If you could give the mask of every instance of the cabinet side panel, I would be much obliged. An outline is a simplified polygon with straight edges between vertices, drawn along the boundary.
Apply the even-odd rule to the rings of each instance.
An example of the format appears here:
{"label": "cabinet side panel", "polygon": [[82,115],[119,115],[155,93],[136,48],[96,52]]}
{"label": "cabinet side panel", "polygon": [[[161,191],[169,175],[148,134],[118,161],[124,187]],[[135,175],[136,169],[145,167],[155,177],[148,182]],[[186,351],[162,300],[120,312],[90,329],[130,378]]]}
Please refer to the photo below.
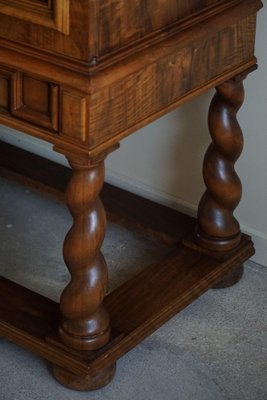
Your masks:
{"label": "cabinet side panel", "polygon": [[[200,1],[192,0],[123,0],[113,0],[109,1],[103,0],[99,0],[99,51],[100,55],[121,47],[140,39],[149,34],[162,29],[176,22],[183,20],[209,8],[225,2],[221,0],[204,0]],[[234,3],[231,0],[227,3]]]}
{"label": "cabinet side panel", "polygon": [[121,79],[116,80],[105,87],[99,88],[91,97],[91,107],[90,130],[91,146],[96,146],[108,140],[117,133],[123,136],[123,131],[127,135],[127,130],[133,130],[136,125],[142,126],[142,121],[148,118],[153,119],[153,115],[166,109],[171,105],[194,90],[232,69],[253,60],[256,19],[254,15],[242,20],[237,23],[203,39],[199,38],[191,41],[191,45],[171,47],[168,54],[158,58],[156,61],[149,63],[149,55],[147,65]]}

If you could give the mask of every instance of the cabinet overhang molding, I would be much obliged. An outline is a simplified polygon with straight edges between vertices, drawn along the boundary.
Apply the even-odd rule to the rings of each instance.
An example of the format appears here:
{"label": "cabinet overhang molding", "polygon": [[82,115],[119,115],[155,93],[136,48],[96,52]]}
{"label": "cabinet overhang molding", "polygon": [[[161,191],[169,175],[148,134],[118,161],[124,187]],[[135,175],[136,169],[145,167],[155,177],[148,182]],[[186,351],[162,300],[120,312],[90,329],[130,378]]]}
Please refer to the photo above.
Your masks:
{"label": "cabinet overhang molding", "polygon": [[0,13],[8,16],[17,18],[21,20],[56,30],[67,35],[69,34],[70,26],[70,0],[48,0],[44,1],[36,0],[0,0]]}

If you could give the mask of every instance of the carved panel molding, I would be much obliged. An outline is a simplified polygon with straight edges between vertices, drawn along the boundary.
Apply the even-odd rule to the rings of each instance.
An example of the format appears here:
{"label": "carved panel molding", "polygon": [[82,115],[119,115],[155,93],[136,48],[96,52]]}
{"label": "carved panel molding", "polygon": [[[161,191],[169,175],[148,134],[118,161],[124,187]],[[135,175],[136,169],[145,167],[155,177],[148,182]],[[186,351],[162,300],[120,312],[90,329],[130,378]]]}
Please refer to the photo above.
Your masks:
{"label": "carved panel molding", "polygon": [[87,142],[89,134],[89,116],[88,112],[89,96],[73,88],[67,88],[63,85],[59,85],[41,76],[0,65],[0,117],[5,115],[27,123],[31,126],[42,129],[42,133],[48,136],[55,135],[62,138],[68,142],[83,144]]}
{"label": "carved panel molding", "polygon": [[70,0],[0,0],[0,13],[4,14],[8,16],[15,17],[22,20],[46,27],[54,29],[67,35],[69,34],[70,24],[69,20],[70,8]]}
{"label": "carved panel molding", "polygon": [[16,83],[13,98],[12,114],[17,117],[33,123],[53,131],[58,131],[58,86],[18,72],[16,75]]}

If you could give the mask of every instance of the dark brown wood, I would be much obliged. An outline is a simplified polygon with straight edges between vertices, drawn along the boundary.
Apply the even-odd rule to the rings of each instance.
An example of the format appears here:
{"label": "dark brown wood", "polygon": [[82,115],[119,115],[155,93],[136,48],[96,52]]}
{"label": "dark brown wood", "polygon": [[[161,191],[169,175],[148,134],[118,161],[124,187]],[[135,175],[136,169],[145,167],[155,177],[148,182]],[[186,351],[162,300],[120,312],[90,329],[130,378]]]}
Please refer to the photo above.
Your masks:
{"label": "dark brown wood", "polygon": [[[218,6],[223,1],[217,0],[208,0],[200,1],[189,0],[186,2],[179,2],[172,0],[168,2],[168,7],[164,7],[161,0],[136,0],[129,2],[122,0],[113,0],[107,3],[105,0],[99,0],[99,14],[100,18],[99,25],[99,40],[100,54],[108,53],[117,49],[130,43],[138,41],[147,35],[154,36],[156,31],[158,34],[161,28],[168,26],[169,30],[179,22],[180,26],[184,26],[186,22],[186,17],[194,15],[200,18],[199,12],[206,10],[217,12]],[[111,14],[115,18],[110,18]]]}
{"label": "dark brown wood", "polygon": [[95,390],[103,387],[107,385],[111,381],[115,374],[116,370],[116,365],[112,363],[112,365],[103,370],[99,373],[94,375],[89,374],[84,377],[79,375],[76,375],[69,371],[63,368],[56,365],[53,366],[53,373],[56,379],[63,385],[69,388],[82,391]]}
{"label": "dark brown wood", "polygon": [[63,252],[65,261],[71,275],[71,281],[62,293],[60,301],[61,319],[59,330],[59,335],[63,343],[75,349],[84,350],[94,350],[101,347],[108,342],[110,333],[108,313],[102,303],[107,291],[108,275],[106,263],[100,249],[104,237],[106,221],[105,211],[98,196],[104,181],[104,162],[94,165],[79,164],[75,161],[69,160],[73,170],[73,174],[67,189],[67,203],[73,218],[73,225],[65,238]]}
{"label": "dark brown wood", "polygon": [[241,279],[244,273],[244,268],[243,264],[242,264],[232,272],[228,273],[224,278],[211,288],[216,289],[223,289],[228,288],[238,283]]}
{"label": "dark brown wood", "polygon": [[[1,282],[3,296],[0,309],[0,333],[53,362],[55,377],[65,385],[78,389],[91,389],[106,384],[113,376],[116,360],[210,287],[217,285],[224,286],[240,278],[240,265],[255,252],[250,239],[241,235],[239,225],[232,214],[240,198],[241,186],[233,167],[242,149],[242,134],[236,119],[236,113],[243,100],[242,74],[256,66],[254,52],[257,12],[263,6],[260,0],[89,0],[20,0],[0,0],[0,123],[49,142],[70,160],[74,170],[67,192],[68,204],[75,221],[64,243],[64,256],[72,277],[61,298],[59,315],[57,306],[3,280]],[[204,170],[207,191],[199,206],[198,239],[190,240],[193,220],[184,217],[182,224],[188,238],[184,239],[180,229],[168,229],[166,237],[174,237],[183,242],[167,259],[147,269],[104,299],[107,282],[107,270],[100,249],[105,229],[105,214],[98,197],[104,177],[102,160],[117,147],[120,140],[164,114],[212,87],[217,87],[217,93],[212,103],[209,118],[213,143],[206,156]],[[131,209],[128,203],[123,206],[117,219],[134,227],[149,225],[150,232],[161,232],[162,220],[149,221],[158,206],[143,202],[146,215],[141,217],[137,211],[130,219],[125,218]],[[37,310],[40,302],[47,311],[52,306],[51,323],[47,314],[36,332],[34,325],[40,323],[34,318],[47,313]],[[108,195],[113,215],[119,208],[111,189]],[[25,298],[31,299],[30,314],[25,306]],[[139,207],[138,198],[131,197],[134,208]],[[68,179],[61,177],[62,189]],[[51,183],[49,173],[44,180]],[[33,170],[30,177],[37,176]]]}
{"label": "dark brown wood", "polygon": [[[49,121],[58,121],[58,125],[54,123],[49,125],[40,124],[40,117],[31,115],[31,121],[23,115],[14,113],[16,96],[9,91],[7,95],[10,99],[12,106],[8,113],[0,113],[0,122],[55,144],[57,150],[65,154],[75,153],[79,155],[94,157],[109,149],[119,141],[131,133],[207,89],[215,86],[255,65],[254,48],[256,25],[256,12],[261,6],[260,0],[245,0],[241,1],[220,1],[211,13],[207,3],[200,2],[201,19],[196,18],[194,9],[188,8],[187,29],[168,31],[168,25],[164,26],[166,35],[162,37],[156,29],[159,38],[149,45],[145,40],[141,47],[134,41],[132,52],[125,51],[121,48],[117,55],[113,55],[94,66],[87,65],[81,69],[77,61],[70,58],[74,47],[77,58],[82,59],[77,54],[81,49],[87,52],[89,44],[86,40],[97,39],[93,34],[98,31],[99,26],[90,25],[89,21],[98,10],[88,15],[88,9],[83,7],[79,1],[71,2],[71,22],[70,35],[63,36],[54,30],[33,25],[33,36],[28,34],[27,24],[21,19],[8,16],[0,11],[0,67],[14,74],[13,78],[15,91],[19,91],[18,83],[21,75],[25,73],[29,79],[35,79],[43,89],[42,95],[44,99],[47,85],[58,89],[60,101],[49,116]],[[169,10],[172,0],[163,0],[161,9],[162,23],[164,23],[164,9]],[[39,40],[32,48],[26,47],[23,43],[26,34],[27,41],[34,38]],[[57,60],[62,45],[69,57]],[[54,51],[53,58],[44,51],[43,44],[51,45],[50,52]],[[184,1],[176,0],[182,10]],[[97,2],[91,1],[90,6],[94,6]],[[54,40],[57,34],[60,39]],[[151,20],[147,19],[148,27]],[[233,50],[233,43],[237,44]]]}
{"label": "dark brown wood", "polygon": [[[90,140],[91,147],[99,146],[107,141],[111,142],[118,137],[121,138],[128,134],[131,127],[135,127],[145,120],[151,120],[159,113],[169,110],[170,105],[181,104],[189,94],[199,89],[200,83],[204,81],[207,85],[215,78],[226,72],[222,65],[228,65],[230,70],[234,66],[242,64],[245,70],[244,63],[251,63],[247,68],[254,64],[253,57],[253,48],[250,44],[251,34],[255,27],[255,16],[250,16],[232,23],[226,31],[223,26],[226,20],[222,20],[206,22],[205,28],[210,31],[207,37],[207,31],[203,30],[199,31],[197,27],[190,31],[190,38],[186,32],[169,40],[167,48],[163,43],[153,48],[148,60],[146,51],[140,54],[140,62],[136,64],[137,58],[135,54],[133,65],[130,59],[127,65],[127,72],[125,76],[125,67],[115,68],[110,68],[109,72],[105,71],[105,80],[100,72],[92,81],[93,92],[91,96],[91,103],[92,113],[89,124],[89,128],[92,133]],[[225,50],[223,64],[219,63],[221,55],[215,57],[217,48],[225,47],[227,42],[230,48]],[[240,43],[234,54],[231,50],[231,44],[234,40]],[[239,72],[232,71],[230,78]],[[213,30],[216,23],[218,30]],[[190,69],[184,66],[190,64]],[[125,109],[125,103],[129,108]],[[176,79],[177,75],[181,79]]]}
{"label": "dark brown wood", "polygon": [[236,118],[236,114],[243,102],[244,98],[244,91],[242,79],[232,79],[224,83],[216,88],[217,92],[212,101],[209,113],[209,125],[211,136],[213,141],[208,149],[205,157],[203,171],[204,179],[207,189],[199,204],[198,213],[198,226],[197,233],[198,241],[206,248],[216,250],[228,250],[237,246],[241,240],[240,226],[233,213],[241,198],[242,186],[239,178],[234,169],[234,165],[241,153],[243,148],[243,137],[241,129]]}
{"label": "dark brown wood", "polygon": [[[195,219],[179,212],[141,197],[129,192],[105,183],[101,193],[101,199],[105,207],[109,220],[117,223],[131,230],[139,232],[154,240],[158,241],[167,245],[172,246],[182,241],[188,247],[222,261],[229,257],[230,252],[218,252],[200,247],[194,240],[194,236],[190,234],[193,230],[196,223]],[[51,193],[51,189],[58,198],[62,199],[62,192],[64,192],[71,177],[71,169],[6,143],[0,141],[0,165],[2,174],[10,179],[20,180],[18,182],[32,186],[43,192]],[[244,269],[243,264],[232,273],[229,274],[212,289],[226,288],[230,287],[239,282],[243,275]],[[15,175],[10,175],[10,171],[15,172]],[[31,165],[35,165],[34,170]]]}
{"label": "dark brown wood", "polygon": [[[56,338],[52,341],[47,339],[55,328],[59,307],[56,303],[46,299],[3,278],[0,281],[0,297],[2,306],[0,310],[0,333],[16,343],[40,355],[58,366],[82,377],[97,375],[110,366],[117,360],[174,315],[183,309],[207,290],[221,280],[223,276],[234,269],[254,253],[253,245],[248,237],[244,237],[236,252],[222,262],[211,257],[197,252],[185,246],[180,245],[164,259],[150,266],[107,296],[105,300],[105,304],[111,317],[111,322],[115,335],[108,345],[95,352],[74,352],[67,347],[61,345]],[[14,296],[8,296],[11,292]]]}
{"label": "dark brown wood", "polygon": [[69,12],[70,0],[9,0],[8,3],[4,0],[0,0],[0,10],[1,14],[12,17],[16,17],[20,20],[31,22],[35,24],[54,29],[62,33],[69,34]]}
{"label": "dark brown wood", "polygon": [[[212,257],[220,261],[224,261],[228,257],[234,254],[234,250],[231,252],[218,252],[200,247],[194,239],[194,235],[189,235],[193,231],[196,224],[196,219],[164,206],[124,190],[105,183],[101,193],[101,199],[104,205],[109,220],[117,223],[129,229],[143,234],[152,239],[170,246],[177,244],[182,241],[184,245],[191,248],[196,251]],[[71,169],[6,143],[0,141],[0,166],[1,174],[11,179],[17,180],[21,183],[31,186],[46,193],[53,191],[57,198],[65,198],[63,194],[71,178]],[[223,288],[232,286],[240,280],[243,274],[243,265],[228,276],[213,288]],[[10,170],[16,174],[10,174]],[[35,165],[34,170],[31,165]]]}
{"label": "dark brown wood", "polygon": [[[58,57],[59,62],[71,55],[85,64],[91,62],[94,66],[94,62],[117,51],[142,46],[164,39],[174,33],[185,29],[195,24],[205,21],[208,17],[213,16],[243,3],[239,0],[203,0],[199,1],[191,0],[184,1],[178,0],[133,0],[125,2],[124,0],[77,0],[73,2],[69,0],[54,0],[42,2],[35,0],[0,0],[0,35],[14,42],[18,42],[24,51],[30,51],[42,49],[48,53],[54,52]],[[34,30],[30,29],[30,35],[28,30],[29,23],[34,24]],[[79,34],[79,26],[83,35]]]}

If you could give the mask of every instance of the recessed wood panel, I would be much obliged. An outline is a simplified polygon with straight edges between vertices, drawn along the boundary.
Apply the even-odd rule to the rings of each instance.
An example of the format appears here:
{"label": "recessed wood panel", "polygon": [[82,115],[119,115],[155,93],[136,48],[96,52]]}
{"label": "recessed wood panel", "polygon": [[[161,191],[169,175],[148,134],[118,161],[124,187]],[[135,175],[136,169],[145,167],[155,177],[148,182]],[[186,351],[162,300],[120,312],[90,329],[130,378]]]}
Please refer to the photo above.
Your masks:
{"label": "recessed wood panel", "polygon": [[50,82],[46,82],[31,76],[26,75],[18,72],[17,76],[14,96],[14,100],[12,114],[22,119],[32,122],[37,125],[56,131],[58,130],[58,87]]}
{"label": "recessed wood panel", "polygon": [[[78,59],[87,60],[90,58],[89,39],[95,35],[89,34],[91,19],[95,21],[94,15],[89,8],[90,0],[56,0],[43,2],[35,0],[22,2],[18,0],[14,4],[14,0],[0,0],[0,37],[11,40],[15,46],[31,46],[39,51],[46,50],[50,52],[54,52],[58,55],[64,55]],[[23,2],[25,7],[22,6]]]}
{"label": "recessed wood panel", "polygon": [[51,28],[63,33],[68,34],[69,32],[69,8],[70,0],[0,0],[0,13],[4,14],[8,16],[15,17],[21,20],[34,23],[35,24]]}
{"label": "recessed wood panel", "polygon": [[12,94],[12,87],[14,86],[15,72],[4,67],[2,68],[1,66],[0,71],[0,111],[4,112],[9,111],[10,111]]}
{"label": "recessed wood panel", "polygon": [[47,115],[49,114],[49,84],[27,76],[23,76],[23,102],[24,106],[29,108],[37,112]]}
{"label": "recessed wood panel", "polygon": [[65,90],[63,90],[61,96],[61,134],[82,142],[86,141],[87,131],[87,115],[86,98],[75,94]]}
{"label": "recessed wood panel", "polygon": [[3,76],[2,77],[0,73],[0,110],[1,108],[7,110],[8,110],[9,106],[9,82],[7,78],[8,77]]}

